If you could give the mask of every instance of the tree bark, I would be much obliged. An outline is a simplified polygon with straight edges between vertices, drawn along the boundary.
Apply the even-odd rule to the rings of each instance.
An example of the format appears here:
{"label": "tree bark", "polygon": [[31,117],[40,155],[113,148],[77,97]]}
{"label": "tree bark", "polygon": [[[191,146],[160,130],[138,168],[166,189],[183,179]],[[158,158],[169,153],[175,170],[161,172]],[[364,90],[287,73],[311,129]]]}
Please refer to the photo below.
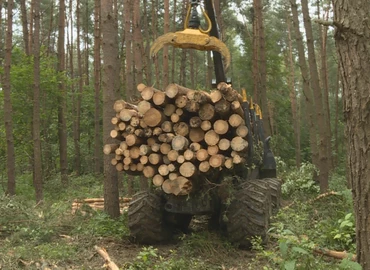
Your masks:
{"label": "tree bark", "polygon": [[[176,63],[175,58],[176,60],[176,53],[177,49],[178,48],[172,47],[172,55],[171,72],[171,82],[173,83],[175,80],[175,73]],[[173,0],[173,12],[172,17],[173,15],[172,26],[172,32],[175,32],[176,30],[176,26],[177,26],[176,22],[177,8],[177,1],[175,0]]]}
{"label": "tree bark", "polygon": [[[150,34],[150,29],[147,27],[143,29],[144,36],[146,43],[146,45],[144,49],[145,55],[143,58],[143,62],[145,75],[146,82],[149,86],[152,82],[152,73],[150,51],[150,45],[152,41]],[[143,0],[143,25],[149,25],[148,18],[148,2],[147,0]]]}
{"label": "tree bark", "polygon": [[140,20],[141,16],[140,3],[142,1],[134,1],[133,6],[133,38],[134,44],[133,42],[134,48],[133,46],[134,54],[134,63],[135,71],[134,75],[135,75],[134,83],[135,87],[138,84],[143,82],[143,74],[142,59],[143,51],[142,47],[143,41],[141,30],[142,32]]}
{"label": "tree bark", "polygon": [[33,24],[34,26],[33,19],[33,13],[34,5],[34,1],[31,1],[30,9],[29,13],[30,13],[29,19],[30,17],[29,26],[29,32],[28,30],[29,35],[29,39],[28,43],[29,47],[28,51],[31,52],[32,50],[33,31]]}
{"label": "tree bark", "polygon": [[338,163],[339,155],[339,145],[340,143],[338,139],[338,135],[339,117],[339,113],[340,107],[339,103],[340,87],[340,67],[338,63],[336,80],[335,87],[335,119],[334,132],[335,148],[334,146],[335,156],[334,165],[335,167]]}
{"label": "tree bark", "polygon": [[[169,83],[169,50],[167,45],[166,44],[163,48],[163,82],[162,80],[163,90]],[[169,4],[169,0],[164,0],[164,34],[168,33],[169,31],[170,25],[170,21],[169,8],[170,10]]]}
{"label": "tree bark", "polygon": [[75,98],[76,102],[74,122],[73,136],[74,144],[74,169],[77,176],[80,175],[81,164],[80,143],[80,127],[81,107],[83,87],[83,73],[82,62],[81,41],[81,12],[80,8],[81,4],[80,0],[77,0],[76,7],[76,44],[77,58],[78,80],[78,91],[74,92],[78,95]]}
{"label": "tree bark", "polygon": [[90,15],[89,6],[89,1],[85,1],[85,10],[83,27],[84,37],[83,35],[84,41],[84,69],[85,79],[84,83],[87,87],[88,86],[90,85],[89,66],[90,61],[89,60],[89,54],[90,56],[89,47],[90,47],[89,40],[89,26],[90,22],[89,19]]}
{"label": "tree bark", "polygon": [[329,133],[328,126],[331,124],[325,119],[322,90],[320,86],[314,44],[312,29],[311,19],[309,13],[308,4],[308,0],[301,0],[302,6],[302,11],[304,20],[304,24],[306,35],[307,43],[308,61],[310,73],[310,80],[315,102],[315,109],[317,116],[318,133],[319,141],[318,145],[319,161],[318,165],[319,173],[318,178],[320,186],[320,192],[322,193],[326,192],[328,188],[329,178],[330,163],[331,157],[327,155],[329,151],[327,149],[331,147],[331,143],[328,139],[327,133]]}
{"label": "tree bark", "polygon": [[296,95],[295,82],[295,70],[293,56],[293,51],[291,33],[291,24],[289,16],[287,19],[288,33],[288,65],[289,75],[288,79],[290,90],[290,97],[292,114],[295,146],[296,165],[299,169],[301,163],[301,159],[300,136],[300,129],[298,111],[297,99]]}
{"label": "tree bark", "polygon": [[368,74],[370,67],[370,49],[369,45],[370,35],[370,29],[365,22],[369,20],[370,1],[365,1],[353,0],[349,1],[339,0],[334,1],[334,21],[337,27],[335,35],[336,45],[339,56],[339,62],[343,89],[344,105],[344,116],[346,124],[345,130],[347,141],[347,175],[352,191],[354,206],[356,225],[356,232],[357,260],[362,266],[364,270],[370,269],[370,228],[370,222],[369,218],[370,208],[370,153],[369,149],[370,133],[370,97],[369,93],[370,85]]}
{"label": "tree bark", "polygon": [[255,14],[255,20],[257,20],[257,24],[258,30],[257,29],[258,37],[257,35],[258,41],[258,73],[259,79],[258,90],[260,95],[258,102],[260,104],[263,114],[263,124],[265,135],[266,137],[271,135],[270,119],[268,107],[267,88],[267,84],[266,86],[267,80],[266,63],[266,52],[264,28],[263,11],[263,4],[261,0],[254,0]]}
{"label": "tree bark", "polygon": [[47,41],[47,55],[49,56],[52,51],[51,38],[53,28],[54,18],[54,7],[55,3],[54,0],[51,0],[50,6],[50,10],[49,19],[50,20],[48,32]]}
{"label": "tree bark", "polygon": [[[110,142],[111,116],[114,115],[113,107],[114,103],[118,96],[119,90],[119,74],[118,39],[118,32],[117,19],[114,15],[113,4],[113,0],[101,0],[102,33],[103,62],[102,84],[103,86],[103,139],[105,144]],[[104,210],[113,218],[120,216],[119,205],[118,181],[117,172],[110,163],[113,156],[107,155],[104,158],[104,195],[105,203]]]}
{"label": "tree bark", "polygon": [[[328,30],[328,26],[323,26],[319,24],[320,57],[320,79],[323,97],[323,107],[325,119],[327,123],[327,141],[329,142],[329,146],[327,148],[327,154],[329,158],[328,162],[330,167],[329,168],[330,172],[333,168],[333,164],[334,164],[333,160],[331,143],[332,135],[330,111],[329,98],[328,72],[327,61],[327,44]],[[326,11],[325,11],[323,19],[328,22],[329,11],[330,7],[330,1],[329,4]],[[318,16],[320,20],[320,1],[317,2],[318,8]]]}
{"label": "tree bark", "polygon": [[33,45],[34,71],[33,77],[34,75],[33,110],[33,133],[33,167],[33,181],[35,189],[36,199],[36,204],[43,200],[42,173],[41,143],[40,132],[41,121],[40,116],[40,2],[35,0],[34,5],[34,28]]}
{"label": "tree bark", "polygon": [[25,0],[21,0],[20,3],[21,11],[21,15],[23,35],[24,46],[26,55],[28,56],[30,55],[29,36],[28,26],[27,19],[26,1]]}
{"label": "tree bark", "polygon": [[101,150],[102,146],[101,135],[101,126],[100,122],[101,112],[101,103],[100,99],[101,89],[101,64],[100,47],[101,49],[100,38],[101,33],[100,30],[100,23],[101,19],[100,14],[100,0],[95,0],[94,17],[94,102],[95,106],[94,115],[94,141],[95,145],[94,150],[94,171],[98,174],[102,172],[102,159]]}
{"label": "tree bark", "polygon": [[[68,185],[68,176],[67,145],[67,128],[66,119],[67,107],[66,102],[67,94],[64,80],[61,79],[58,84],[60,93],[58,103],[59,104],[58,111],[58,128],[59,146],[60,162],[61,180],[63,185],[66,186]],[[59,25],[58,48],[58,58],[57,69],[60,75],[65,72],[65,14],[65,0],[59,0]]]}
{"label": "tree bark", "polygon": [[253,89],[253,97],[255,101],[255,102],[259,101],[259,96],[260,98],[259,91],[260,78],[259,75],[259,61],[258,63],[259,55],[259,45],[258,47],[259,40],[258,35],[259,37],[259,32],[258,22],[257,18],[255,14],[258,8],[257,3],[258,2],[254,0],[253,3],[253,12],[252,25],[253,29],[252,44],[252,67]]}
{"label": "tree bark", "polygon": [[11,82],[10,78],[11,64],[12,43],[13,29],[13,10],[14,4],[13,0],[9,0],[7,3],[7,25],[5,43],[5,51],[4,74],[3,86],[4,96],[4,121],[6,137],[7,146],[6,151],[6,164],[8,181],[7,182],[7,189],[6,193],[10,195],[15,195],[16,184],[15,161],[14,136],[13,138],[13,111],[11,97]]}
{"label": "tree bark", "polygon": [[132,16],[132,12],[131,1],[129,0],[125,0],[124,5],[125,3],[125,44],[125,58],[126,56],[125,75],[126,79],[125,92],[126,97],[130,97],[130,96],[134,95],[134,91],[133,87],[134,83],[132,68],[133,61],[132,54],[133,56],[132,47],[132,32],[131,34],[132,22],[131,20]]}
{"label": "tree bark", "polygon": [[306,109],[308,121],[309,129],[310,146],[311,148],[312,163],[316,166],[318,165],[318,156],[317,141],[315,120],[316,120],[314,116],[315,106],[313,102],[313,96],[310,87],[309,77],[307,65],[305,55],[305,51],[303,43],[302,35],[299,28],[299,21],[298,10],[296,0],[290,0],[291,6],[293,25],[297,45],[299,66],[301,71],[303,87],[303,92],[306,103]]}

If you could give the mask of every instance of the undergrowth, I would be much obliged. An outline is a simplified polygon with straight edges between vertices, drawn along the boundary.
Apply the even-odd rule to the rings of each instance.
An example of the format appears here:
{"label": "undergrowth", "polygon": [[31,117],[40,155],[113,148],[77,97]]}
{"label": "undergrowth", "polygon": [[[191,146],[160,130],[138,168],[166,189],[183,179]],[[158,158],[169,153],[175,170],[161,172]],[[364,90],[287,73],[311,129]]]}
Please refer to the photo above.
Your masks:
{"label": "undergrowth", "polygon": [[[333,173],[330,180],[330,190],[326,195],[320,196],[317,184],[312,180],[316,170],[311,164],[304,164],[298,169],[288,169],[283,162],[278,161],[282,178],[284,182],[282,186],[284,205],[277,215],[273,218],[270,230],[272,246],[259,252],[255,260],[257,264],[262,260],[268,261],[264,269],[282,269],[286,270],[303,269],[361,269],[360,265],[350,259],[355,252],[355,225],[352,204],[351,192],[346,187],[345,176]],[[339,260],[327,257],[318,252],[327,250],[346,251],[348,255],[347,259]],[[249,269],[255,269],[253,262]]]}
{"label": "undergrowth", "polygon": [[[311,164],[303,164],[300,169],[289,168],[282,162],[278,160],[280,176],[283,180],[283,205],[280,211],[271,221],[270,240],[267,246],[263,246],[258,238],[252,240],[253,251],[243,251],[232,245],[217,232],[200,230],[187,234],[180,235],[176,241],[168,246],[136,246],[128,242],[127,214],[123,214],[118,220],[112,220],[104,213],[85,208],[83,212],[71,213],[71,203],[75,198],[102,197],[102,180],[92,176],[87,176],[71,178],[70,188],[62,188],[59,177],[49,179],[45,184],[45,202],[35,206],[30,175],[22,175],[18,181],[17,196],[11,198],[0,193],[0,269],[39,269],[42,263],[47,261],[49,265],[56,265],[62,269],[99,269],[103,264],[103,259],[94,255],[93,246],[103,243],[108,246],[113,244],[117,252],[111,257],[122,269],[137,270],[157,269],[170,270],[193,269],[197,270],[210,269],[234,270],[238,269],[265,270],[326,269],[362,269],[358,264],[347,259],[339,260],[323,256],[313,251],[327,249],[341,251],[345,250],[350,254],[355,254],[355,223],[353,214],[351,193],[347,188],[343,173],[333,173],[330,180],[330,190],[335,192],[323,197],[318,197],[318,185],[312,180],[316,169]],[[129,250],[131,253],[122,258]]]}

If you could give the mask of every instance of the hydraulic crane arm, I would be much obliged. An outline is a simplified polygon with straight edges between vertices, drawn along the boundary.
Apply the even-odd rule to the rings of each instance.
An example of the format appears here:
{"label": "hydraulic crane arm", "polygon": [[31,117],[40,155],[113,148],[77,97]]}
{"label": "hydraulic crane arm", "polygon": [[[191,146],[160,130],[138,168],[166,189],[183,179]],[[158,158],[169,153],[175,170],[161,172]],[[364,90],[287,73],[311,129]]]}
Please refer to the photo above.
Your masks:
{"label": "hydraulic crane arm", "polygon": [[[212,26],[211,30],[210,31],[210,36],[212,36],[220,40],[220,36],[214,7],[213,0],[204,0],[205,8]],[[226,82],[226,77],[223,63],[222,58],[220,53],[216,51],[213,51],[213,58],[214,66],[216,81],[216,85],[221,82]]]}
{"label": "hydraulic crane arm", "polygon": [[208,30],[203,30],[200,26],[200,20],[197,8],[200,4],[200,0],[191,0],[184,25],[184,30],[165,34],[157,38],[151,46],[151,56],[155,56],[158,51],[166,45],[171,45],[178,48],[189,49],[193,49],[205,51],[213,51],[213,58],[215,70],[216,84],[220,82],[226,82],[226,78],[224,68],[222,57],[223,56],[225,63],[225,68],[229,67],[231,57],[228,49],[224,43],[219,38],[219,33],[217,25],[213,2],[213,0],[204,0],[204,4],[205,10],[202,9],[203,13],[208,25]]}

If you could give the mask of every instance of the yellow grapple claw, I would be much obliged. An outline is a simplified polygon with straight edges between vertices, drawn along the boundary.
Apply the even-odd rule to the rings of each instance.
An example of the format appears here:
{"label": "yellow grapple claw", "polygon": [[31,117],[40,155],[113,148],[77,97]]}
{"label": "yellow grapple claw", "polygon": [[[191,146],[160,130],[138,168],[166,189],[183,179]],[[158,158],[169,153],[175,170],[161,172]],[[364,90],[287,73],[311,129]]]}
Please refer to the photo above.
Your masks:
{"label": "yellow grapple claw", "polygon": [[151,47],[150,52],[151,57],[154,57],[158,52],[161,49],[166,45],[170,45],[177,48],[190,49],[194,49],[204,51],[216,51],[220,53],[224,57],[226,70],[229,67],[231,59],[230,53],[228,49],[224,43],[220,40],[205,33],[203,33],[198,29],[193,29],[187,28],[187,29],[173,33],[168,33],[161,36],[155,40]]}
{"label": "yellow grapple claw", "polygon": [[225,70],[229,67],[231,59],[230,53],[227,47],[222,41],[215,37],[209,35],[212,25],[210,20],[206,12],[202,9],[204,15],[208,25],[208,29],[204,30],[199,27],[199,29],[188,28],[187,26],[189,21],[190,13],[190,5],[189,5],[183,31],[171,32],[163,35],[157,38],[154,42],[151,47],[150,52],[151,57],[154,57],[158,52],[161,49],[166,45],[170,45],[174,47],[186,49],[194,49],[204,51],[216,51],[220,53],[224,58],[225,62]]}

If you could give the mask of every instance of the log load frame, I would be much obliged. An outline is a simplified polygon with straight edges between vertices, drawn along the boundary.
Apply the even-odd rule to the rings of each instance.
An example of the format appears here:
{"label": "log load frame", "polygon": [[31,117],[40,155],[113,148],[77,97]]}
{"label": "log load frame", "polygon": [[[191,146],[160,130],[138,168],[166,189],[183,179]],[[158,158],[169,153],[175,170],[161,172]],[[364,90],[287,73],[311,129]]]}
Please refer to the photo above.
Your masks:
{"label": "log load frame", "polygon": [[112,156],[111,163],[117,170],[133,175],[143,175],[152,180],[154,186],[159,187],[166,193],[178,196],[188,194],[195,188],[194,181],[199,178],[200,174],[213,174],[223,170],[231,170],[236,166],[245,162],[248,148],[247,136],[249,131],[245,123],[243,110],[241,105],[243,101],[240,94],[228,84],[220,83],[216,90],[208,91],[191,89],[175,84],[170,84],[162,90],[141,83],[136,87],[142,99],[135,105],[122,100],[117,100],[114,105],[115,115],[112,115],[112,130],[110,134],[117,142],[104,145],[103,153]]}

